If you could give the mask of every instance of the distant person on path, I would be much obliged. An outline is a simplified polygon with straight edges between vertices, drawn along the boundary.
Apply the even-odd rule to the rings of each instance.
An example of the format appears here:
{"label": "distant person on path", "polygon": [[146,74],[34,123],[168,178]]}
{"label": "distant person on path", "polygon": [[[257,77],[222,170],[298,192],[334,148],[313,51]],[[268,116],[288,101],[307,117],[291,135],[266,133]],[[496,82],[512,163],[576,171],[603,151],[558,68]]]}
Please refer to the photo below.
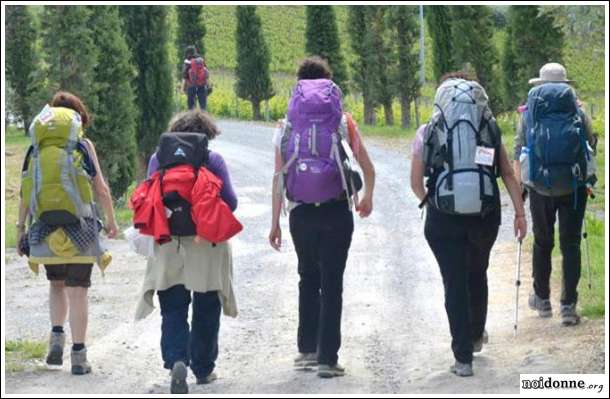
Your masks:
{"label": "distant person on path", "polygon": [[[142,290],[136,313],[136,320],[144,318],[153,311],[153,295],[157,292],[161,313],[161,353],[165,368],[171,370],[171,393],[188,394],[187,369],[189,364],[198,384],[207,384],[216,380],[215,368],[218,355],[218,336],[220,324],[221,308],[226,316],[237,317],[237,307],[232,284],[233,269],[231,246],[229,240],[213,241],[202,238],[200,223],[204,223],[207,230],[215,230],[216,222],[225,225],[234,219],[232,213],[237,207],[237,199],[224,158],[217,151],[209,151],[207,143],[221,133],[208,114],[200,109],[177,114],[170,123],[168,133],[162,134],[158,150],[149,160],[148,176],[151,187],[144,197],[160,202],[161,214],[155,220],[154,231],[166,229],[165,234],[155,236],[154,255],[148,261]],[[214,201],[218,202],[211,213],[200,217],[200,210],[208,211]],[[134,207],[134,222],[138,215],[138,207]],[[134,191],[136,198],[139,188],[147,188],[145,183]],[[191,322],[189,327],[188,317],[191,301]],[[199,191],[199,182],[205,183]],[[219,191],[210,194],[213,189]],[[155,195],[155,187],[159,188]]]}
{"label": "distant person on path", "polygon": [[195,108],[195,101],[197,100],[201,110],[206,110],[207,104],[207,97],[209,93],[208,87],[209,71],[204,59],[198,52],[195,46],[187,46],[185,53],[185,58],[182,69],[183,83],[183,90],[187,95],[187,99],[188,109],[191,110]]}
{"label": "distant person on path", "polygon": [[[341,325],[343,278],[354,228],[352,210],[353,204],[362,217],[368,217],[373,210],[374,168],[357,128],[351,116],[343,112],[340,88],[331,81],[332,73],[326,61],[318,57],[312,57],[303,61],[298,70],[298,81],[290,101],[286,118],[280,122],[273,139],[275,154],[275,173],[273,181],[272,216],[269,242],[274,249],[279,250],[282,244],[280,217],[284,204],[284,195],[288,200],[290,232],[298,256],[299,290],[299,317],[297,343],[299,354],[293,362],[296,369],[317,368],[319,378],[329,378],[343,376],[346,370],[338,364],[338,353],[341,342]],[[347,166],[350,161],[347,152],[353,152],[364,173],[364,195],[360,201],[356,192],[363,186],[360,177]]]}
{"label": "distant person on path", "polygon": [[443,280],[445,295],[445,306],[449,321],[455,363],[449,370],[459,376],[473,376],[473,352],[479,352],[487,341],[486,323],[488,302],[487,272],[491,250],[496,240],[501,220],[501,207],[497,176],[501,176],[508,191],[515,209],[514,234],[520,240],[524,238],[527,228],[521,192],[505,148],[501,141],[501,134],[488,104],[486,91],[467,74],[462,72],[443,75],[435,96],[435,107],[431,121],[419,128],[412,146],[411,177],[411,188],[426,209],[425,236],[438,262]]}
{"label": "distant person on path", "polygon": [[533,260],[533,290],[529,298],[530,309],[537,311],[540,317],[552,317],[552,308],[550,297],[550,280],[552,265],[552,251],[555,242],[554,229],[557,216],[559,220],[559,239],[562,256],[563,283],[560,304],[561,321],[564,326],[576,325],[581,320],[576,310],[578,296],[577,289],[581,273],[581,253],[580,249],[582,230],[589,188],[596,184],[594,150],[596,142],[592,132],[590,119],[582,109],[564,67],[556,63],[549,63],[540,68],[539,77],[528,81],[535,87],[530,90],[526,104],[518,108],[521,114],[516,135],[514,153],[514,165],[518,181],[524,185],[529,195],[534,237]]}
{"label": "distant person on path", "polygon": [[[93,143],[84,136],[83,128],[89,125],[91,119],[83,102],[75,95],[65,92],[58,92],[33,121],[30,128],[32,144],[24,162],[18,223],[18,255],[28,255],[30,267],[37,272],[39,264],[44,264],[47,278],[50,282],[49,303],[51,330],[46,365],[62,367],[65,342],[64,324],[68,315],[72,339],[71,362],[71,374],[80,375],[90,373],[92,369],[87,359],[87,350],[85,344],[88,321],[88,289],[91,285],[91,275],[94,262],[103,270],[110,264],[110,255],[101,249],[98,233],[102,227],[97,216],[95,198],[99,201],[105,216],[104,227],[109,238],[117,237],[118,229],[114,214],[111,192],[103,176]],[[26,233],[26,222],[27,217],[31,220]],[[63,179],[72,175],[74,179]]]}

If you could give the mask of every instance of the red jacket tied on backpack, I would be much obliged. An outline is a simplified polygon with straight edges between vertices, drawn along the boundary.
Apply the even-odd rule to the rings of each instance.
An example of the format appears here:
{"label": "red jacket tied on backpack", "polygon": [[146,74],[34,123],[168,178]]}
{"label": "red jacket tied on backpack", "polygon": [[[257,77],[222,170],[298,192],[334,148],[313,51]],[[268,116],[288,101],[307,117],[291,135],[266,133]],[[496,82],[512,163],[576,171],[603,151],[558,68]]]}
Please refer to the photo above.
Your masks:
{"label": "red jacket tied on backpack", "polygon": [[[183,198],[191,203],[191,215],[196,226],[197,235],[213,243],[225,242],[240,232],[244,228],[233,214],[229,207],[220,197],[223,182],[205,167],[201,167],[196,178],[193,168],[188,165],[179,165],[166,171],[163,178],[163,193],[175,191]],[[170,228],[161,190],[161,172],[155,172],[149,179],[143,182],[136,188],[129,201],[129,206],[134,212],[133,221],[134,227],[139,229],[142,234],[153,236],[159,245],[171,241]]]}

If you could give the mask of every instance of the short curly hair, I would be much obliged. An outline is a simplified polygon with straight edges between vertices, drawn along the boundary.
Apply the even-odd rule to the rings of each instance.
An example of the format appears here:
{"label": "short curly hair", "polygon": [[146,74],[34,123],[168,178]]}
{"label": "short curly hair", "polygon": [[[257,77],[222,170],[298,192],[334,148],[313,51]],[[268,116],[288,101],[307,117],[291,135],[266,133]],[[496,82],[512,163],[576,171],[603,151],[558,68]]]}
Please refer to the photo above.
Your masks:
{"label": "short curly hair", "polygon": [[205,134],[210,140],[213,139],[220,134],[220,131],[213,120],[208,113],[199,109],[195,109],[179,113],[174,116],[170,122],[168,128],[169,132],[177,132],[198,133]]}
{"label": "short curly hair", "polygon": [[478,83],[480,83],[476,75],[471,72],[467,71],[455,71],[451,72],[448,72],[442,75],[439,80],[439,84],[442,83],[447,80],[452,79],[461,79],[471,81],[475,81]]}
{"label": "short curly hair", "polygon": [[297,76],[299,80],[310,79],[332,79],[333,75],[332,70],[329,65],[327,60],[321,57],[317,56],[313,56],[307,58],[302,61],[299,67],[297,72]]}

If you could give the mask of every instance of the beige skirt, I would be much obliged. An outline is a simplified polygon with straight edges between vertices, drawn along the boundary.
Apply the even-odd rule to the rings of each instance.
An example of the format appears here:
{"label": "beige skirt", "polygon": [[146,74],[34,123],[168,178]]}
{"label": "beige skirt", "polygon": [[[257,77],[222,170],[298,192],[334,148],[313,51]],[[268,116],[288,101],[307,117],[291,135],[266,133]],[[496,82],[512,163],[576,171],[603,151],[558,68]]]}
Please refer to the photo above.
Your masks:
{"label": "beige skirt", "polygon": [[154,256],[148,260],[146,272],[135,315],[136,320],[142,319],[149,315],[154,309],[153,299],[155,291],[162,291],[177,285],[184,285],[186,289],[198,292],[218,291],[224,314],[231,317],[236,317],[238,312],[236,300],[233,288],[233,276],[232,253],[230,243],[225,242],[214,245],[203,239],[199,242],[195,242],[193,237],[173,237],[171,242],[161,245],[154,244]]}

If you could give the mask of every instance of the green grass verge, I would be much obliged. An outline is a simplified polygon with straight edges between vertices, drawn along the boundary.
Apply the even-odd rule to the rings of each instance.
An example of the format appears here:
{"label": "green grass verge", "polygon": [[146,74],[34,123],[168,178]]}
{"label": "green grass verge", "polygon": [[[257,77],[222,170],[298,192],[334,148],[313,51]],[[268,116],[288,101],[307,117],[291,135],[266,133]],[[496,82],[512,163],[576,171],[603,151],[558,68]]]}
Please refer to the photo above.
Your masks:
{"label": "green grass verge", "polygon": [[[588,237],[587,242],[583,239],[582,248],[582,267],[581,280],[579,284],[579,299],[581,310],[583,315],[591,318],[603,318],[605,315],[605,267],[606,263],[605,254],[605,222],[588,214],[586,220]],[[589,289],[588,284],[589,279],[588,275],[589,271],[587,261],[587,243],[590,258],[591,276],[591,289]]]}
{"label": "green grass verge", "polygon": [[46,342],[29,340],[9,340],[5,342],[5,368],[7,372],[17,372],[24,371],[28,365],[33,363],[34,361],[44,359],[46,352]]}
{"label": "green grass verge", "polygon": [[4,204],[5,210],[5,227],[4,232],[6,248],[14,248],[16,244],[17,234],[15,226],[18,216],[18,206],[22,163],[27,149],[30,143],[30,139],[24,135],[23,131],[13,126],[9,126],[6,130],[4,152],[5,150],[5,200]]}
{"label": "green grass verge", "polygon": [[392,138],[410,138],[414,136],[416,129],[415,127],[409,128],[403,128],[399,126],[374,126],[362,124],[358,125],[360,131],[363,136],[381,137]]}

